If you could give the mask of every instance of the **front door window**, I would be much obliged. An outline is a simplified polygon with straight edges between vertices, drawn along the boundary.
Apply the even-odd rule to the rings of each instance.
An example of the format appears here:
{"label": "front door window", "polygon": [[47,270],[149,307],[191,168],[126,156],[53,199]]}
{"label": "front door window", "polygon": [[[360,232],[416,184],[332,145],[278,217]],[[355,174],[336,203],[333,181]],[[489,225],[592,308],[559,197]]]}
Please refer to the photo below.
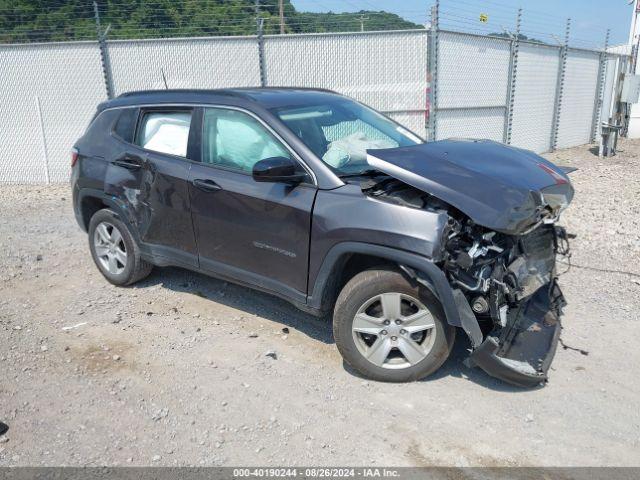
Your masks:
{"label": "front door window", "polygon": [[246,113],[229,109],[212,109],[205,109],[203,123],[203,163],[215,165],[250,173],[257,162],[263,159],[274,157],[283,157],[290,158],[290,154],[280,142],[258,121]]}

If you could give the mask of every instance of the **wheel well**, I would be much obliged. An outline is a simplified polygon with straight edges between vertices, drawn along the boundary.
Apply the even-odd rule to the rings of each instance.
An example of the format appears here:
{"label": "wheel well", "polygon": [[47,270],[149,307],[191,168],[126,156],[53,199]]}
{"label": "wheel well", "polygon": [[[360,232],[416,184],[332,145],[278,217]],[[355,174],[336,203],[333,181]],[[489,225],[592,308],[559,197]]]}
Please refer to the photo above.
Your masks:
{"label": "wheel well", "polygon": [[82,199],[81,206],[81,210],[83,225],[84,229],[87,230],[89,226],[90,221],[92,217],[96,212],[100,210],[109,207],[99,198],[86,196]]}
{"label": "wheel well", "polygon": [[335,302],[340,292],[344,287],[354,276],[363,271],[376,267],[394,267],[396,263],[384,258],[371,255],[355,253],[342,255],[334,265],[331,272],[329,280],[324,290],[322,304],[329,310],[333,310]]}

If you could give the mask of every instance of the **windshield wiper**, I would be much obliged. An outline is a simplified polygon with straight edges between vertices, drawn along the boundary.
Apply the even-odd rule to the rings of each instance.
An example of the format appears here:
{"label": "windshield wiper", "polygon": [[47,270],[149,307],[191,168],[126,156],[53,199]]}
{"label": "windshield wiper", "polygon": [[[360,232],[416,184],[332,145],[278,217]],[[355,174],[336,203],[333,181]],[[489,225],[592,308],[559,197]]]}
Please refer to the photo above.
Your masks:
{"label": "windshield wiper", "polygon": [[379,175],[387,175],[375,169],[368,169],[360,172],[354,173],[350,173],[338,175],[340,179],[341,178],[346,178],[361,177],[361,176],[365,177],[369,177]]}

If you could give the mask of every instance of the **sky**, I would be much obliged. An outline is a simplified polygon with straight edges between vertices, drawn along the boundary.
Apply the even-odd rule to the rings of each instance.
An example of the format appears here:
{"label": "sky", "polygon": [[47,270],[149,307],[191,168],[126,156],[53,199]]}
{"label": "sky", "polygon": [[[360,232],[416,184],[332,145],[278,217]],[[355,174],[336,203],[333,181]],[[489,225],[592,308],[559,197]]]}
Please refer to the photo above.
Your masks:
{"label": "sky", "polygon": [[[627,0],[441,0],[441,28],[472,31],[479,33],[499,32],[504,30],[513,31],[518,7],[523,7],[522,33],[547,41],[553,41],[564,36],[564,27],[566,18],[571,17],[570,37],[576,46],[602,46],[607,28],[611,29],[609,45],[627,43],[633,7]],[[408,20],[422,24],[427,23],[427,13],[434,0],[291,0],[298,11],[326,12],[352,12],[362,10],[377,11],[382,10],[395,13]],[[486,24],[479,21],[480,14],[486,14],[488,18]]]}

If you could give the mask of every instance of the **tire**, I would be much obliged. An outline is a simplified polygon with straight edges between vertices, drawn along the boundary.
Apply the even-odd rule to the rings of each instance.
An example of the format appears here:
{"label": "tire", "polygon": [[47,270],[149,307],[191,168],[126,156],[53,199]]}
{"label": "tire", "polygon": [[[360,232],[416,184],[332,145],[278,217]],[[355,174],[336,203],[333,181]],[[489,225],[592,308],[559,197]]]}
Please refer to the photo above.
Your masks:
{"label": "tire", "polygon": [[[420,285],[413,285],[398,271],[387,269],[372,269],[356,274],[343,288],[336,302],[333,319],[333,332],[337,347],[346,362],[360,374],[372,380],[388,382],[405,382],[419,380],[435,372],[447,359],[453,346],[456,329],[447,323],[440,302],[428,289]],[[390,313],[385,317],[385,308]],[[391,349],[385,358],[385,351]],[[384,363],[379,361],[384,357]]]}
{"label": "tire", "polygon": [[140,251],[127,227],[111,209],[102,209],[95,213],[90,221],[88,231],[89,245],[94,262],[104,277],[111,283],[118,286],[130,285],[148,276],[154,266],[141,258]]}

